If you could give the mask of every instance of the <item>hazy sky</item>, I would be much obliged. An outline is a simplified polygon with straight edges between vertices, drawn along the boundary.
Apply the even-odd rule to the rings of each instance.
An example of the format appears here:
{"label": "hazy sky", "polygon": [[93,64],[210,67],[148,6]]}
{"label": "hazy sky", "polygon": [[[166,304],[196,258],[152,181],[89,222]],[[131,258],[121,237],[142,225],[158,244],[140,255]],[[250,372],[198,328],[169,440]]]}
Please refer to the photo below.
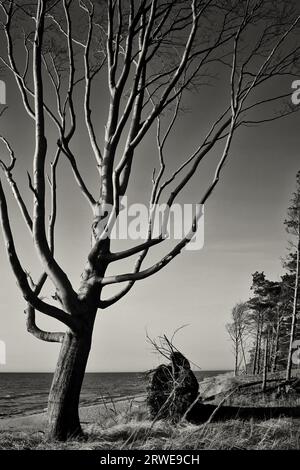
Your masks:
{"label": "hazy sky", "polygon": [[[153,337],[163,334],[170,335],[183,324],[189,325],[178,333],[175,344],[189,358],[203,369],[227,369],[232,367],[231,345],[225,330],[225,324],[229,321],[231,309],[236,302],[248,299],[252,272],[263,270],[270,279],[279,279],[282,272],[280,257],[285,254],[287,239],[283,224],[286,210],[300,165],[299,153],[300,145],[299,118],[297,114],[286,119],[262,126],[240,130],[236,135],[229,159],[219,184],[207,203],[205,210],[205,247],[200,251],[187,251],[153,277],[137,282],[126,298],[109,309],[98,313],[88,371],[135,371],[148,369],[156,365],[159,360],[146,340],[146,332]],[[0,340],[5,341],[7,348],[7,364],[0,366],[0,371],[53,371],[60,345],[41,342],[26,332],[24,311],[25,305],[7,261],[4,245],[0,240]],[[85,200],[80,195],[67,162],[61,160],[58,175],[59,209],[56,240],[56,256],[70,276],[74,286],[78,285],[90,244],[89,231],[92,218]],[[195,147],[203,132],[209,127],[216,112],[221,110],[228,97],[228,86],[222,83],[206,89],[202,94],[189,96],[184,104],[190,109],[181,118],[172,136],[167,155],[170,171]],[[26,168],[30,168],[30,156],[34,145],[32,124],[23,111],[15,85],[11,79],[7,81],[7,102],[10,109],[0,122],[1,133],[13,142],[17,158],[16,176],[19,180],[27,201],[31,203],[31,196],[26,184]],[[153,132],[145,140],[135,162],[130,197],[138,203],[149,196],[153,166]],[[41,271],[32,247],[31,240],[5,182],[7,198],[10,204],[12,222],[15,229],[17,247],[25,267],[36,277]],[[217,148],[193,179],[192,187],[184,195],[186,201],[199,200],[211,179],[218,154]],[[97,191],[94,163],[86,145],[87,137],[84,127],[73,143],[80,167],[93,188]],[[96,97],[99,135],[102,135],[107,112],[107,99],[99,81]],[[60,329],[60,325],[37,312],[37,324],[43,328]],[[122,262],[119,272],[127,272],[134,260]],[[160,246],[149,259],[148,265],[164,250]],[[291,82],[286,82],[286,90],[291,89]]]}

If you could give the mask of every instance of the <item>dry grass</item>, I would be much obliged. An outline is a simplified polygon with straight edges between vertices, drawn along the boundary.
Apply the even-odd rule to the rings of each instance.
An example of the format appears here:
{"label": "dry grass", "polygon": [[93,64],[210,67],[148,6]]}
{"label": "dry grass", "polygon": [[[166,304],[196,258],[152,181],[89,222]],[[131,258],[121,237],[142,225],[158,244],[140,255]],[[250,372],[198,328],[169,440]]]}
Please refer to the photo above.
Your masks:
{"label": "dry grass", "polygon": [[63,449],[99,450],[120,449],[131,449],[164,450],[179,449],[183,450],[218,449],[300,449],[300,431],[299,420],[287,419],[274,419],[266,421],[249,421],[233,420],[221,423],[212,423],[200,426],[196,426],[186,423],[182,423],[176,426],[163,422],[152,423],[147,418],[145,407],[133,407],[129,406],[122,413],[108,413],[107,417],[99,423],[86,427],[86,440],[70,440],[65,443],[47,442],[42,432],[32,434],[21,432],[0,432],[0,449],[33,449],[37,450],[44,449],[56,450]]}

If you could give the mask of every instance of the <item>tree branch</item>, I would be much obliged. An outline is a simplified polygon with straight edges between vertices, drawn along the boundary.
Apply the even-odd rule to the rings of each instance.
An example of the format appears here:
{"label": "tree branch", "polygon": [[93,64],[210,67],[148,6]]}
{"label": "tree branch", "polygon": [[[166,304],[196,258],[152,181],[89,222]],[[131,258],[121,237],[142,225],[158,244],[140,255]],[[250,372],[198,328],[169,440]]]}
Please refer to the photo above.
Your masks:
{"label": "tree branch", "polygon": [[56,307],[46,303],[37,297],[30,287],[28,283],[27,275],[21,265],[16,251],[8,215],[6,200],[1,181],[0,179],[0,216],[4,239],[6,245],[6,249],[11,267],[17,280],[19,287],[23,294],[24,299],[34,308],[45,314],[58,320],[70,327],[71,329],[76,330],[76,323],[73,318],[62,310]]}

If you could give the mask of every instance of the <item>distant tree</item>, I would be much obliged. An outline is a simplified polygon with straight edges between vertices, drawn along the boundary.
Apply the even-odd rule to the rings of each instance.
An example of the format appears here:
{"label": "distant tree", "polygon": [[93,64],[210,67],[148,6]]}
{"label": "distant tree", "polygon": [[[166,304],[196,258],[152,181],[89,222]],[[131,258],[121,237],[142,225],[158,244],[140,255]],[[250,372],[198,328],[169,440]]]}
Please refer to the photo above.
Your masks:
{"label": "distant tree", "polygon": [[279,288],[276,296],[273,308],[273,318],[271,334],[271,348],[270,352],[271,362],[271,372],[274,373],[277,371],[278,361],[283,344],[282,343],[285,337],[284,332],[284,321],[288,311],[289,299],[286,298],[286,286],[284,282],[284,277],[278,285]]}
{"label": "distant tree", "polygon": [[[6,250],[11,267],[25,301],[28,331],[41,340],[63,343],[49,396],[48,411],[48,436],[61,440],[82,433],[78,409],[80,393],[90,351],[95,320],[98,311],[110,307],[123,298],[137,282],[162,270],[188,245],[195,234],[201,213],[197,212],[187,234],[171,248],[167,248],[157,262],[143,266],[146,256],[165,241],[169,210],[191,182],[201,163],[209,157],[218,158],[215,170],[196,202],[205,204],[220,180],[222,171],[229,156],[234,136],[241,126],[270,122],[297,111],[281,77],[294,77],[299,71],[299,2],[265,0],[100,0],[33,0],[26,2],[19,0],[1,0],[1,61],[14,79],[20,94],[20,100],[32,125],[32,142],[35,147],[32,157],[32,170],[28,173],[29,185],[33,198],[32,208],[27,203],[22,190],[16,182],[14,170],[18,160],[13,144],[3,136],[2,140],[10,157],[10,164],[2,157],[2,168],[28,228],[41,266],[41,277],[33,282],[15,244],[14,232],[10,222],[10,212],[3,187],[0,182],[0,212]],[[78,289],[73,286],[70,277],[57,258],[54,248],[57,209],[56,172],[62,158],[70,164],[75,180],[91,211],[87,232],[92,246],[87,245],[86,259]],[[153,159],[152,168],[159,166],[158,172],[150,170],[149,179],[153,184],[150,197],[148,233],[144,242],[117,253],[110,234],[122,208],[120,200],[129,193],[134,182],[133,169],[141,150],[141,145],[147,136],[154,137],[155,152],[150,150],[148,160]],[[204,120],[194,149],[182,155],[182,163],[170,174],[166,174],[166,154],[168,140],[178,122],[184,93],[194,90],[201,92],[208,83],[221,88],[226,104],[216,111],[211,121]],[[55,333],[41,330],[36,323],[36,311],[59,321],[65,331]],[[152,223],[157,204],[167,201],[162,232],[154,236]],[[94,157],[97,188],[93,189],[81,170],[89,154]],[[115,263],[135,255],[137,259],[130,272],[122,273]],[[42,294],[47,278],[56,290],[50,303]],[[103,136],[95,117],[97,106],[107,118]],[[74,138],[81,139],[83,128],[89,137],[84,152],[74,144]],[[125,284],[112,298],[104,295],[106,286]],[[52,201],[52,209],[49,222],[47,199]],[[105,98],[99,103],[99,87]],[[151,132],[156,124],[156,134]],[[50,183],[47,187],[47,171]]]}
{"label": "distant tree", "polygon": [[245,372],[247,372],[247,364],[245,348],[245,343],[248,332],[248,319],[247,315],[249,310],[248,304],[241,302],[236,304],[232,310],[231,316],[232,318],[232,322],[227,324],[226,327],[228,333],[232,341],[235,360],[234,373],[235,377],[238,375],[241,363],[243,362]]}
{"label": "distant tree", "polygon": [[[249,322],[252,327],[252,333],[254,337],[254,346],[252,354],[252,374],[259,374],[266,358],[267,361],[266,366],[270,370],[273,356],[278,354],[278,346],[280,329],[281,317],[279,310],[279,302],[282,288],[280,283],[268,280],[263,272],[255,272],[252,276],[252,284],[251,289],[255,295],[246,303],[250,309],[249,318]],[[266,343],[262,349],[262,342]],[[261,357],[264,350],[264,359]],[[276,339],[276,333],[278,336]]]}
{"label": "distant tree", "polygon": [[[289,273],[285,273],[281,278],[281,291],[277,306],[277,320],[276,325],[274,325],[276,332],[274,338],[274,348],[272,356],[272,371],[275,372],[279,369],[281,370],[286,369],[290,339],[291,323],[293,307],[294,277],[294,276]],[[300,325],[296,325],[296,333]]]}
{"label": "distant tree", "polygon": [[276,358],[278,354],[279,342],[280,315],[279,311],[280,305],[281,283],[266,280],[265,293],[265,299],[267,308],[262,332],[262,336],[264,343],[263,373],[262,391],[266,392],[267,378],[268,372],[275,368],[274,362],[276,366]]}
{"label": "distant tree", "polygon": [[265,286],[266,280],[264,272],[255,272],[252,276],[252,282],[251,289],[255,295],[248,301],[248,306],[250,309],[250,313],[249,317],[252,327],[252,333],[254,337],[254,346],[252,362],[252,374],[254,375],[260,373],[261,357],[261,345],[263,329],[265,318],[266,312],[268,308],[268,304],[265,299]]}
{"label": "distant tree", "polygon": [[282,282],[267,281],[266,289],[266,293],[269,304],[265,322],[268,345],[267,352],[268,350],[267,371],[275,372],[276,370],[278,356],[279,352],[281,336],[281,329],[283,318],[284,307],[283,286]]}
{"label": "distant tree", "polygon": [[293,279],[293,303],[291,323],[289,347],[287,361],[286,376],[286,380],[290,380],[292,372],[292,364],[293,344],[295,340],[297,320],[297,314],[299,310],[299,286],[300,264],[300,172],[298,172],[296,179],[296,190],[293,195],[288,210],[287,218],[285,222],[287,232],[292,236],[291,245],[292,252],[289,256],[287,261],[285,264]]}

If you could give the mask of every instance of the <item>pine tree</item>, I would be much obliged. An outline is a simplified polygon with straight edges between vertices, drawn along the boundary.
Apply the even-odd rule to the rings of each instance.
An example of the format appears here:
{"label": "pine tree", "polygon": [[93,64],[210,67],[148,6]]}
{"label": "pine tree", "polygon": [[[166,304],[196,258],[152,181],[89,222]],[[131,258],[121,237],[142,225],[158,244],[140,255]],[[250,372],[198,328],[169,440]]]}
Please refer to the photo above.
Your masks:
{"label": "pine tree", "polygon": [[[265,374],[269,370],[274,369],[274,356],[277,358],[279,346],[280,322],[281,314],[279,308],[282,289],[281,283],[268,280],[263,272],[255,272],[252,276],[253,279],[251,289],[255,295],[247,302],[250,309],[249,319],[252,325],[252,331],[255,337],[254,343],[254,347],[252,351],[252,374],[260,374],[262,366]],[[262,344],[264,341],[264,355],[262,352]]]}

